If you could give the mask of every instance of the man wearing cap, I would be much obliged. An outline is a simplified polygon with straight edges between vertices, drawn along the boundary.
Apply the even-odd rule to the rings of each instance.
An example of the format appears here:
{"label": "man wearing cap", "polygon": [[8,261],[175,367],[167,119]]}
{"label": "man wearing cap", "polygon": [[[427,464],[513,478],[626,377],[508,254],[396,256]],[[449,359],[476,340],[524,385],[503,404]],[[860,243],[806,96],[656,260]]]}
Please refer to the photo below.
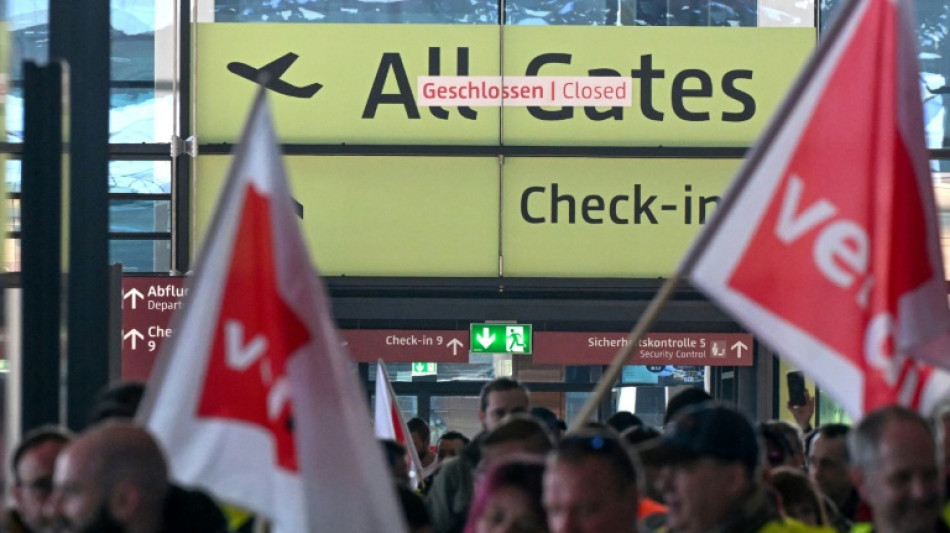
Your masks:
{"label": "man wearing cap", "polygon": [[706,402],[685,409],[678,414],[660,437],[642,447],[641,452],[644,462],[661,465],[658,485],[668,509],[666,526],[671,533],[770,533],[815,531],[804,524],[781,517],[760,480],[760,449],[753,425],[743,414],[729,407]]}

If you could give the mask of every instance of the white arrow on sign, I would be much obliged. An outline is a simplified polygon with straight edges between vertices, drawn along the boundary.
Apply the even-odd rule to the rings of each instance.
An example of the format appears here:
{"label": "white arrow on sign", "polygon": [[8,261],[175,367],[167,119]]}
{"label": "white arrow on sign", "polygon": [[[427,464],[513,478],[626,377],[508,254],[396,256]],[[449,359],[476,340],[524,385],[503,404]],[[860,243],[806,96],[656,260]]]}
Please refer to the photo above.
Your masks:
{"label": "white arrow on sign", "polygon": [[738,359],[742,357],[742,351],[748,349],[747,345],[741,341],[738,341],[732,345],[731,348],[737,352]]}
{"label": "white arrow on sign", "polygon": [[133,288],[126,292],[123,296],[123,300],[127,299],[131,297],[131,308],[136,310],[137,299],[144,299],[144,295],[139,291],[135,288]]}
{"label": "white arrow on sign", "polygon": [[458,348],[462,347],[463,343],[456,338],[452,338],[447,344],[447,346],[452,348],[452,354],[453,356],[457,355]]}
{"label": "white arrow on sign", "polygon": [[481,334],[476,335],[476,340],[482,345],[483,349],[487,349],[495,340],[495,335],[491,333],[489,328],[485,327]]}
{"label": "white arrow on sign", "polygon": [[137,341],[145,338],[139,331],[135,329],[130,329],[123,337],[123,341],[131,337],[130,345],[131,343],[131,349],[136,350],[137,348]]}

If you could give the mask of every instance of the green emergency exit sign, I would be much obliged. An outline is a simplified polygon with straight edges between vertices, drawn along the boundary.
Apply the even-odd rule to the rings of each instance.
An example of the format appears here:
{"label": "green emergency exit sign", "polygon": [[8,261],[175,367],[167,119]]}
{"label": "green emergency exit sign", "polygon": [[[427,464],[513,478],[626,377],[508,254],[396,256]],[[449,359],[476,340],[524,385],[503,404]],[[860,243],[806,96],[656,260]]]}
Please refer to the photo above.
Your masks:
{"label": "green emergency exit sign", "polygon": [[472,323],[470,327],[470,352],[475,353],[507,353],[528,354],[532,353],[532,326],[528,324],[520,324]]}
{"label": "green emergency exit sign", "polygon": [[431,362],[413,362],[411,367],[413,376],[420,375],[431,375],[437,373],[437,363]]}

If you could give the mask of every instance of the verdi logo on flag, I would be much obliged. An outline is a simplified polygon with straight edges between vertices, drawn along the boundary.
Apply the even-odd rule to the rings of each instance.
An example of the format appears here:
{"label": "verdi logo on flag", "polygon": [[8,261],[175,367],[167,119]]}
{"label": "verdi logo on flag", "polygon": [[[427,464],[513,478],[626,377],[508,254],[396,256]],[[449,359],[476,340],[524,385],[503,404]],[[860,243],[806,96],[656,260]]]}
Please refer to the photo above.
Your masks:
{"label": "verdi logo on flag", "polygon": [[926,411],[947,388],[947,373],[935,373],[924,362],[950,368],[950,322],[923,129],[922,112],[913,28],[909,24],[909,4],[902,0],[856,0],[849,3],[840,23],[830,33],[725,197],[719,215],[701,236],[695,250],[695,267],[688,266],[694,255],[688,255],[683,264],[694,283],[722,304],[777,351],[811,376],[855,417],[884,404],[901,403]]}
{"label": "verdi logo on flag", "polygon": [[270,115],[262,90],[256,99],[198,261],[186,303],[174,319],[175,335],[163,346],[138,416],[167,451],[171,476],[179,482],[205,488],[222,501],[245,508],[268,520],[273,533],[294,533],[316,531],[405,532],[405,526],[380,448],[371,430],[369,411],[334,323],[321,278],[311,264],[292,201]]}
{"label": "verdi logo on flag", "polygon": [[[290,385],[286,375],[288,357],[310,341],[310,336],[301,321],[279,295],[274,270],[272,232],[258,230],[269,227],[270,203],[253,188],[248,188],[224,292],[219,325],[215,329],[215,335],[198,410],[198,416],[226,418],[255,424],[269,432],[274,438],[277,465],[293,472],[298,470],[291,420]],[[250,397],[267,399],[259,402],[245,401]],[[256,305],[247,305],[249,297]]]}

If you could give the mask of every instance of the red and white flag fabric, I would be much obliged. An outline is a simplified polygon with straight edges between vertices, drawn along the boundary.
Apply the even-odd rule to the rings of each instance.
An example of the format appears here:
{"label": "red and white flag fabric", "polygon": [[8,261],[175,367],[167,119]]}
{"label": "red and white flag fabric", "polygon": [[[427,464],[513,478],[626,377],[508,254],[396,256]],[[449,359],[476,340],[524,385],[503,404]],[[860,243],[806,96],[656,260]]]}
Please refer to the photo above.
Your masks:
{"label": "red and white flag fabric", "polygon": [[417,488],[422,481],[422,466],[403,415],[397,401],[385,364],[380,359],[377,364],[375,395],[375,409],[374,426],[376,438],[393,440],[407,448],[409,467],[410,482],[413,489]]}
{"label": "red and white flag fabric", "polygon": [[138,420],[149,428],[166,450],[172,477],[180,483],[202,487],[226,502],[247,508],[271,520],[274,533],[337,531],[370,533],[406,531],[382,452],[372,432],[365,396],[334,326],[322,281],[312,266],[295,212],[263,88],[256,98],[198,261],[184,308],[174,319],[174,334],[165,345],[150,379]]}
{"label": "red and white flag fabric", "polygon": [[902,0],[855,0],[847,4],[836,26],[823,41],[783,105],[745,163],[713,219],[684,260],[680,270],[782,356],[802,369],[855,417],[882,405],[898,403],[927,411],[947,392],[947,375],[924,363],[950,368],[950,323],[934,198],[925,144],[916,45],[910,2]]}

